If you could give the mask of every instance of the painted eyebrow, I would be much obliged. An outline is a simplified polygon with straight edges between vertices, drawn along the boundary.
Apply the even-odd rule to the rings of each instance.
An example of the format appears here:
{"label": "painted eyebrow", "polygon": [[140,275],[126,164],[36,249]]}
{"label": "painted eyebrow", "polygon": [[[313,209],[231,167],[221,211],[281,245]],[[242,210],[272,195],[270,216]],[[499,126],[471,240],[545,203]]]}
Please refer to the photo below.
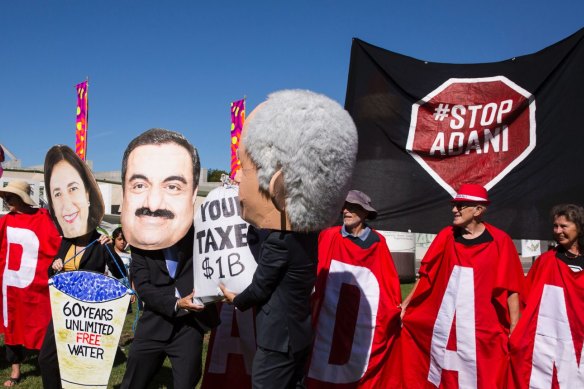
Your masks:
{"label": "painted eyebrow", "polygon": [[168,182],[173,181],[177,181],[181,182],[186,185],[188,184],[186,179],[182,176],[174,175],[176,176],[170,176],[166,178],[163,182],[167,183]]}
{"label": "painted eyebrow", "polygon": [[[182,176],[176,175],[172,176],[169,176],[162,181],[165,183],[173,181],[178,181],[184,183],[185,185],[188,184],[186,179]],[[129,179],[130,182],[134,180],[136,180],[140,179],[149,182],[149,179],[145,176],[141,174],[133,174]]]}
{"label": "painted eyebrow", "polygon": [[[67,188],[69,188],[75,185],[79,185],[80,184],[76,181],[73,181],[66,185]],[[56,187],[52,189],[52,193],[55,193],[55,191],[59,191],[61,190],[60,187]]]}
{"label": "painted eyebrow", "polygon": [[130,181],[141,179],[147,181],[149,181],[147,177],[141,174],[134,174],[127,180]]}

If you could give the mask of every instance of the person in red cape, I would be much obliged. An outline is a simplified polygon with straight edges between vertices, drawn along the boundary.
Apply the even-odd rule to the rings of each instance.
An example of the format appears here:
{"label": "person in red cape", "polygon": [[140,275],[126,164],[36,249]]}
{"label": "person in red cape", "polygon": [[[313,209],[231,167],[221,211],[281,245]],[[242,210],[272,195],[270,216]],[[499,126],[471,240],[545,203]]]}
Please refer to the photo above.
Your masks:
{"label": "person in red cape", "polygon": [[35,203],[30,196],[31,189],[29,184],[23,181],[10,181],[8,185],[0,190],[0,195],[11,212],[0,219],[0,277],[2,284],[2,323],[0,327],[3,333],[6,346],[6,357],[11,366],[10,378],[3,384],[7,387],[16,385],[21,380],[20,365],[28,350],[32,349],[36,350],[40,349],[51,315],[48,284],[48,269],[61,243],[61,238],[46,209],[33,207]]}
{"label": "person in red cape", "polygon": [[574,204],[563,204],[552,208],[553,222],[553,235],[558,246],[540,256],[536,261],[528,273],[525,290],[525,306],[520,320],[510,340],[511,346],[511,371],[508,388],[584,388],[584,375],[582,357],[584,338],[584,246],[584,208]]}
{"label": "person in red cape", "polygon": [[524,275],[520,261],[513,242],[506,233],[483,221],[486,208],[489,203],[487,191],[478,184],[462,184],[452,202],[453,222],[436,236],[422,262],[418,279],[413,289],[402,305],[402,320],[403,326],[400,338],[400,348],[403,353],[403,369],[402,386],[408,388],[438,387],[443,388],[499,388],[504,385],[508,362],[508,338],[519,318],[519,295],[522,291]]}
{"label": "person in red cape", "polygon": [[308,388],[332,388],[342,384],[342,388],[383,388],[384,375],[391,374],[391,367],[386,363],[400,327],[399,319],[401,295],[398,275],[384,237],[365,223],[366,219],[373,220],[377,215],[369,197],[363,192],[352,190],[347,195],[342,211],[343,225],[329,228],[321,232],[319,237],[317,282],[315,287],[313,320],[316,334],[308,376],[306,383]]}

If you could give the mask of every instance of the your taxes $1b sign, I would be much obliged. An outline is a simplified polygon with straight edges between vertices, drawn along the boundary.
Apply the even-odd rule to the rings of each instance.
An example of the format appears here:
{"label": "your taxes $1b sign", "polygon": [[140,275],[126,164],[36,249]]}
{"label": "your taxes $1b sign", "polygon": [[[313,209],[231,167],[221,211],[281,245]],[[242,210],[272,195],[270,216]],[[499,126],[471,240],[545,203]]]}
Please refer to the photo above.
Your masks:
{"label": "your taxes $1b sign", "polygon": [[249,246],[249,224],[242,219],[237,186],[220,186],[212,190],[199,207],[194,219],[195,236],[193,250],[193,264],[195,297],[200,298],[202,302],[210,302],[220,299],[222,295],[218,287],[221,283],[229,290],[236,293],[240,293],[250,284],[257,265]]}
{"label": "your taxes $1b sign", "polygon": [[503,76],[482,78],[451,78],[418,102],[413,105],[406,149],[421,166],[448,192],[454,196],[461,183],[477,183],[489,190],[524,159],[529,155],[536,145],[535,99],[532,94]]}

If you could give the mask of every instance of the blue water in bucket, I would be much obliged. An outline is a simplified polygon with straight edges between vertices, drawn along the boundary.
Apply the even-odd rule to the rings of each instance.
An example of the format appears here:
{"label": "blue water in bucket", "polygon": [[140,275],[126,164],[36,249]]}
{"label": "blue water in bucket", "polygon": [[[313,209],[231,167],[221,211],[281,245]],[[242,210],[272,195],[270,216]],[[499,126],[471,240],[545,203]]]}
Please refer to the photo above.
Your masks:
{"label": "blue water in bucket", "polygon": [[127,287],[117,280],[99,273],[87,271],[71,271],[57,274],[51,278],[50,283],[60,291],[78,300],[86,302],[102,302],[117,299],[131,292]]}

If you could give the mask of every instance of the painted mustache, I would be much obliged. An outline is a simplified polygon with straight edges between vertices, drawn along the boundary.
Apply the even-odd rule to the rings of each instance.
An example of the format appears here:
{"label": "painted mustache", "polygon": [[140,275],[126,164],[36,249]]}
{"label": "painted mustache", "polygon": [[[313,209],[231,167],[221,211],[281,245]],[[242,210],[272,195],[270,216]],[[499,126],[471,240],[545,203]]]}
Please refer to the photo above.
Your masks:
{"label": "painted mustache", "polygon": [[135,213],[136,216],[141,216],[160,217],[168,219],[174,219],[175,216],[174,213],[168,210],[164,209],[153,211],[147,208],[143,207],[136,210]]}

